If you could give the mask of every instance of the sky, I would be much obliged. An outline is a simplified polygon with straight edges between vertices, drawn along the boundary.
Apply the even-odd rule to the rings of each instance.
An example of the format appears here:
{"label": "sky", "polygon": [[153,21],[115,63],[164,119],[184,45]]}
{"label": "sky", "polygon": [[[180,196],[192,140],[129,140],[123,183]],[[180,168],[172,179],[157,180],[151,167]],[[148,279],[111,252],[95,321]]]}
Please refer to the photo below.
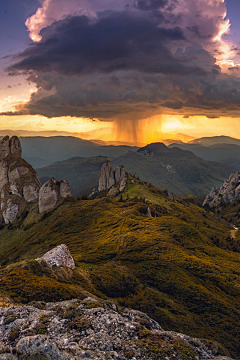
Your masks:
{"label": "sky", "polygon": [[145,143],[185,134],[191,137],[226,135],[240,138],[239,120],[240,116],[240,0],[234,0],[109,0],[2,0],[0,11],[0,130],[65,131],[87,138],[137,143]]}

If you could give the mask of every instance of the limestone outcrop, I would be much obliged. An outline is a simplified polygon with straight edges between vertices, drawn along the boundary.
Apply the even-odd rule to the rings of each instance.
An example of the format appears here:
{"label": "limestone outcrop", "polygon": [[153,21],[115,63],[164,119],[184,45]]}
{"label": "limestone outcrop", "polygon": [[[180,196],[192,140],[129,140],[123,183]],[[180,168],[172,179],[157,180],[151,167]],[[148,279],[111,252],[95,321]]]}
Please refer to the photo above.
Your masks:
{"label": "limestone outcrop", "polygon": [[0,207],[5,224],[12,223],[25,210],[27,203],[38,201],[38,195],[41,185],[40,181],[36,172],[31,165],[21,158],[22,151],[19,139],[16,137],[9,138],[7,135],[0,143]]}
{"label": "limestone outcrop", "polygon": [[[66,360],[90,359],[95,360],[119,360],[134,359],[139,360],[166,359],[231,360],[225,351],[212,341],[207,345],[205,341],[172,331],[164,331],[160,325],[145,313],[135,310],[125,309],[120,312],[115,304],[100,299],[86,298],[81,301],[77,299],[52,303],[41,304],[41,309],[29,305],[5,308],[0,308],[0,360],[37,359]],[[69,315],[73,316],[72,320]]]}
{"label": "limestone outcrop", "polygon": [[213,187],[211,191],[206,197],[203,203],[203,206],[208,205],[213,208],[220,206],[225,203],[229,203],[235,200],[240,198],[240,172],[236,173],[232,173],[229,178],[223,184],[220,188],[214,187]]}
{"label": "limestone outcrop", "polygon": [[21,158],[22,154],[21,144],[17,136],[10,138],[7,136],[0,141],[0,219],[4,219],[5,224],[13,223],[21,214],[25,212],[28,207],[28,204],[36,202],[39,200],[39,208],[40,212],[46,211],[51,209],[58,204],[67,196],[71,193],[71,190],[69,184],[66,180],[58,181],[54,179],[50,179],[43,187],[36,172],[31,165]]}
{"label": "limestone outcrop", "polygon": [[119,183],[121,184],[120,187],[121,191],[123,191],[126,185],[127,179],[127,173],[123,166],[117,166],[115,170],[113,170],[112,165],[110,161],[109,161],[104,164],[103,165],[101,169],[101,175],[100,175],[98,191],[106,190],[109,189]]}
{"label": "limestone outcrop", "polygon": [[49,267],[58,266],[56,267],[65,266],[71,268],[72,270],[75,269],[75,263],[68,248],[65,244],[62,244],[49,251],[41,257],[35,260],[39,262],[44,259]]}
{"label": "limestone outcrop", "polygon": [[46,211],[48,211],[52,209],[57,205],[66,197],[71,194],[71,189],[69,183],[65,180],[63,180],[59,181],[54,178],[52,178],[46,182],[41,188],[39,192],[39,212],[42,213]]}

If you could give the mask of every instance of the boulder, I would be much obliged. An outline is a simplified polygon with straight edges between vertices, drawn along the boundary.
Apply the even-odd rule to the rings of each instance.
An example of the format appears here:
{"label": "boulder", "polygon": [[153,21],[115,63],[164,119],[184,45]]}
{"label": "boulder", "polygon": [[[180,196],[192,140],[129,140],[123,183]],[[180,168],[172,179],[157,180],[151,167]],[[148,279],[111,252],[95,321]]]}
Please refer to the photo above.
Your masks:
{"label": "boulder", "polygon": [[68,267],[72,269],[75,269],[75,263],[72,257],[68,248],[65,244],[62,244],[49,251],[41,257],[35,260],[39,262],[45,260],[48,266],[50,267],[57,266],[57,267],[64,266]]}
{"label": "boulder", "polygon": [[39,192],[39,211],[40,213],[51,210],[52,209],[58,204],[67,196],[71,194],[71,189],[69,183],[65,180],[60,181],[60,182],[54,178],[52,178],[42,186]]}
{"label": "boulder", "polygon": [[27,357],[31,355],[32,356],[36,355],[35,356],[35,358],[41,358],[36,356],[39,355],[40,357],[43,353],[45,358],[53,360],[70,360],[70,355],[66,355],[60,352],[59,348],[58,348],[54,342],[49,341],[48,337],[45,335],[34,335],[36,336],[26,337],[22,337],[17,344],[16,348],[19,353],[22,354]]}

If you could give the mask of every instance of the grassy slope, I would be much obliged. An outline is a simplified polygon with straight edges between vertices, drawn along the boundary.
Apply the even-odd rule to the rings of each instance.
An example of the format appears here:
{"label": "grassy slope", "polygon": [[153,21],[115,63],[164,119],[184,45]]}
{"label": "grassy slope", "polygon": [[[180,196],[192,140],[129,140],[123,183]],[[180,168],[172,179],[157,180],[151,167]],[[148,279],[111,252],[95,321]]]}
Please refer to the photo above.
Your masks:
{"label": "grassy slope", "polygon": [[[198,337],[218,340],[235,355],[240,353],[240,259],[239,254],[219,248],[211,240],[213,236],[218,237],[223,243],[230,230],[229,225],[212,214],[206,212],[195,205],[186,203],[176,198],[174,202],[169,200],[166,193],[136,180],[135,184],[128,184],[128,196],[142,196],[152,201],[151,205],[136,200],[121,202],[108,198],[104,198],[88,201],[68,201],[47,215],[40,216],[34,206],[26,219],[0,231],[0,262],[2,266],[0,273],[0,290],[2,294],[9,295],[16,301],[30,300],[45,300],[83,296],[84,290],[108,298],[116,298],[122,305],[140,309],[153,317],[166,329],[179,331]],[[51,270],[30,260],[40,256],[55,246],[64,242],[69,248],[76,262],[77,268],[74,272],[64,269]],[[148,205],[159,217],[149,218],[145,215]]]}

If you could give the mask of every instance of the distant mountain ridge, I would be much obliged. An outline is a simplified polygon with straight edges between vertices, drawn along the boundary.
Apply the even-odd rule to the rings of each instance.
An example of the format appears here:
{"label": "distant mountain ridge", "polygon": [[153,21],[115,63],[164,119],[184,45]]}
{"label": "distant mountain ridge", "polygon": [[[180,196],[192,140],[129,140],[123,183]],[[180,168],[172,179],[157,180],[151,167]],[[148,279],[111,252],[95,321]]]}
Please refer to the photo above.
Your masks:
{"label": "distant mountain ridge", "polygon": [[[146,146],[135,151],[129,151],[122,155],[111,159],[113,166],[124,165],[127,171],[156,186],[163,189],[168,189],[173,193],[177,195],[192,194],[206,195],[216,183],[219,187],[231,171],[227,166],[203,160],[198,157],[191,152],[183,150],[177,147],[173,148],[168,147],[162,143],[154,143]],[[81,195],[88,190],[90,191],[90,186],[96,187],[98,182],[101,166],[110,157],[93,157],[89,158],[77,157],[62,161],[37,170],[39,177],[45,181],[53,176],[59,178],[66,178],[70,183],[74,196]]]}
{"label": "distant mountain ridge", "polygon": [[238,139],[228,136],[222,135],[220,136],[204,137],[192,140],[187,143],[194,144],[200,144],[204,146],[209,146],[219,144],[231,144],[240,145],[240,139]]}
{"label": "distant mountain ridge", "polygon": [[[207,138],[199,139],[186,143],[173,143],[169,145],[169,148],[177,147],[183,150],[187,150],[193,152],[197,156],[205,160],[217,162],[227,166],[233,171],[239,171],[240,167],[240,140],[228,137],[216,137],[212,138]],[[221,141],[225,141],[225,143],[221,143]]]}
{"label": "distant mountain ridge", "polygon": [[105,156],[111,158],[117,157],[124,154],[130,150],[135,151],[139,148],[136,147],[121,145],[117,146],[111,145],[99,145],[93,142],[70,136],[60,136],[46,137],[39,136],[35,137],[21,137],[19,138],[21,142],[23,151],[23,157],[35,168],[45,167],[58,161],[63,161],[73,157],[80,157]]}

